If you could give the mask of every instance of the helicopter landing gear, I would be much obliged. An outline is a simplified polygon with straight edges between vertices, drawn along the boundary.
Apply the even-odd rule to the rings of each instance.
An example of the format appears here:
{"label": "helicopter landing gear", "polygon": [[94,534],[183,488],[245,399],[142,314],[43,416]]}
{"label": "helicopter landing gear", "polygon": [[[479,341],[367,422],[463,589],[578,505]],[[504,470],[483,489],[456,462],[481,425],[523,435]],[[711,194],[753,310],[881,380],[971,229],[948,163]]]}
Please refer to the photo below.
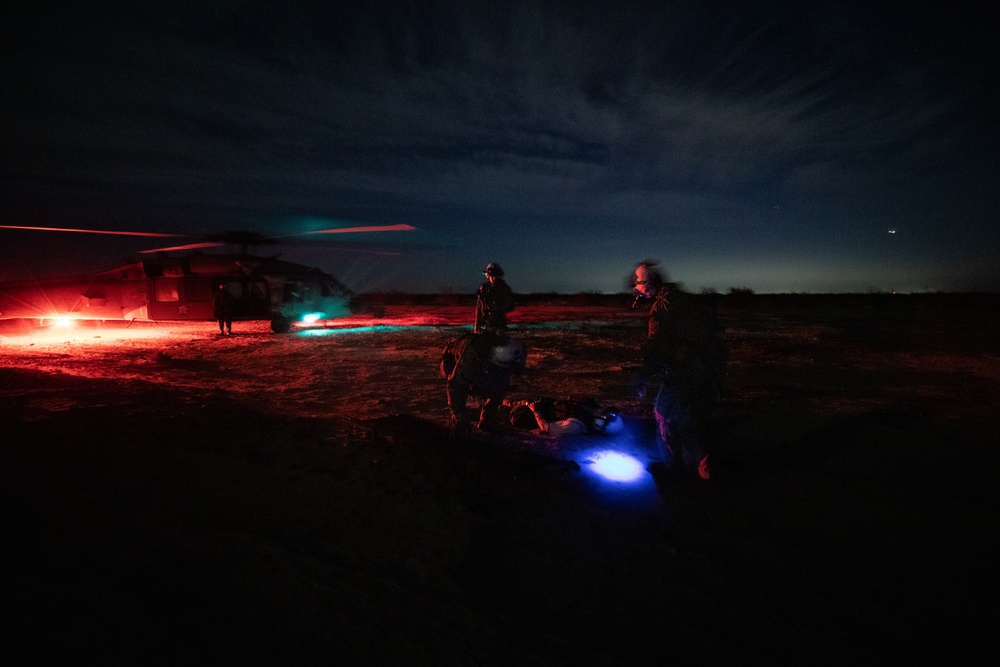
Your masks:
{"label": "helicopter landing gear", "polygon": [[278,333],[287,333],[291,328],[292,323],[290,319],[283,316],[277,316],[271,319],[270,326],[273,332]]}

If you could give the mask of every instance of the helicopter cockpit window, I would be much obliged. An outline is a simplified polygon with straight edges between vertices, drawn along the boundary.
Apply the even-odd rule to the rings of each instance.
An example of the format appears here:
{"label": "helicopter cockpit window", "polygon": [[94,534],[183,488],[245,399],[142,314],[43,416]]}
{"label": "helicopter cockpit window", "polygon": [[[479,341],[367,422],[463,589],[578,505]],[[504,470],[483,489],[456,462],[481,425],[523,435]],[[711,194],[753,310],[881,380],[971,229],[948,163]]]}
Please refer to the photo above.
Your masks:
{"label": "helicopter cockpit window", "polygon": [[155,281],[155,300],[158,302],[175,302],[179,300],[178,280],[170,278],[162,278]]}
{"label": "helicopter cockpit window", "polygon": [[283,297],[283,301],[286,303],[296,302],[302,300],[302,291],[301,286],[297,283],[291,282],[287,282],[284,284]]}

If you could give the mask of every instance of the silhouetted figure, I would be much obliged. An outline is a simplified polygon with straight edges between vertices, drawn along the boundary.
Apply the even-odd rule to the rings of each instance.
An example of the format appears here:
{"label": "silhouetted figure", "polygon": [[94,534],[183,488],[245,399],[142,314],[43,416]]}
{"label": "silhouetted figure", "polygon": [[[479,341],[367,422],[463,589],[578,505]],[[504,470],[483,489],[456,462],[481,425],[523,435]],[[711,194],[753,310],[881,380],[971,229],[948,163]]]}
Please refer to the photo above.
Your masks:
{"label": "silhouetted figure", "polygon": [[486,430],[495,426],[497,412],[509,387],[512,374],[525,368],[525,348],[515,337],[473,333],[464,334],[448,343],[441,354],[440,371],[446,379],[446,390],[448,405],[451,414],[453,431],[457,436],[466,433],[470,425],[467,401],[470,395],[479,397],[482,401],[478,422],[478,429]]}
{"label": "silhouetted figure", "polygon": [[633,293],[636,297],[633,307],[651,301],[643,365],[635,379],[635,386],[640,395],[645,395],[646,383],[659,382],[654,411],[658,427],[658,444],[665,468],[697,472],[704,480],[710,477],[708,454],[703,438],[703,423],[708,412],[720,399],[725,374],[726,354],[722,337],[711,313],[675,284],[665,281],[652,262],[641,262],[633,275]]}
{"label": "silhouetted figure", "polygon": [[515,306],[513,291],[503,278],[504,272],[500,265],[495,263],[489,263],[484,271],[487,280],[478,288],[474,332],[504,334],[507,329],[507,315]]}
{"label": "silhouetted figure", "polygon": [[234,299],[231,293],[227,289],[225,284],[219,284],[213,300],[214,316],[219,325],[220,335],[231,335],[234,305]]}

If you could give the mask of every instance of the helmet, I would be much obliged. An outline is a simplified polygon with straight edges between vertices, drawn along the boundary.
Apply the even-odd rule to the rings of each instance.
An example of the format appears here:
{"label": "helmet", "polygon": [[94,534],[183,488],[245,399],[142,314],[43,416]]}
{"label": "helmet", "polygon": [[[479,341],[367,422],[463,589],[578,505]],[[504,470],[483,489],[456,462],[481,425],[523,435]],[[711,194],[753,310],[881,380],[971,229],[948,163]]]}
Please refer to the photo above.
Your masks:
{"label": "helmet", "polygon": [[654,297],[659,289],[664,283],[664,279],[660,273],[655,267],[655,263],[648,261],[644,261],[637,266],[632,277],[633,290],[633,294],[638,297],[650,299]]}
{"label": "helmet", "polygon": [[593,415],[592,423],[593,429],[597,432],[606,435],[616,435],[620,433],[624,430],[624,423],[622,418],[614,409]]}
{"label": "helmet", "polygon": [[491,348],[490,358],[491,362],[496,365],[511,368],[523,366],[525,359],[525,349],[522,343],[518,339],[508,336],[499,343]]}
{"label": "helmet", "polygon": [[504,272],[502,268],[499,264],[492,262],[488,264],[483,273],[488,276],[502,277],[504,276]]}

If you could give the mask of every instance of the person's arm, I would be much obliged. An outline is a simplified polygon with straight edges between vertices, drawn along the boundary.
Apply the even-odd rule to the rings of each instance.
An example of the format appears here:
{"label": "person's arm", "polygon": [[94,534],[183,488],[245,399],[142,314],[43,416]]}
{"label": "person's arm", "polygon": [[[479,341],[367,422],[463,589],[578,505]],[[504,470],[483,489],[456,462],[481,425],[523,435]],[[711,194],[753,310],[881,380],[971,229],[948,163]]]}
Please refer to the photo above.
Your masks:
{"label": "person's arm", "polygon": [[503,310],[505,314],[511,311],[515,308],[515,300],[513,291],[507,283],[504,283],[505,291],[504,289],[505,295],[504,293],[505,300],[503,304]]}
{"label": "person's arm", "polygon": [[483,295],[483,289],[481,286],[477,292],[476,305],[476,309],[473,332],[477,333],[481,332],[485,321],[485,307]]}
{"label": "person's arm", "polygon": [[575,418],[571,418],[555,421],[548,421],[541,412],[536,407],[532,402],[529,406],[533,413],[541,431],[553,435],[575,435],[587,433],[586,425],[580,420]]}
{"label": "person's arm", "polygon": [[549,428],[547,432],[551,435],[557,436],[570,435],[585,435],[589,432],[584,422],[577,418],[568,418],[566,419],[549,423]]}

